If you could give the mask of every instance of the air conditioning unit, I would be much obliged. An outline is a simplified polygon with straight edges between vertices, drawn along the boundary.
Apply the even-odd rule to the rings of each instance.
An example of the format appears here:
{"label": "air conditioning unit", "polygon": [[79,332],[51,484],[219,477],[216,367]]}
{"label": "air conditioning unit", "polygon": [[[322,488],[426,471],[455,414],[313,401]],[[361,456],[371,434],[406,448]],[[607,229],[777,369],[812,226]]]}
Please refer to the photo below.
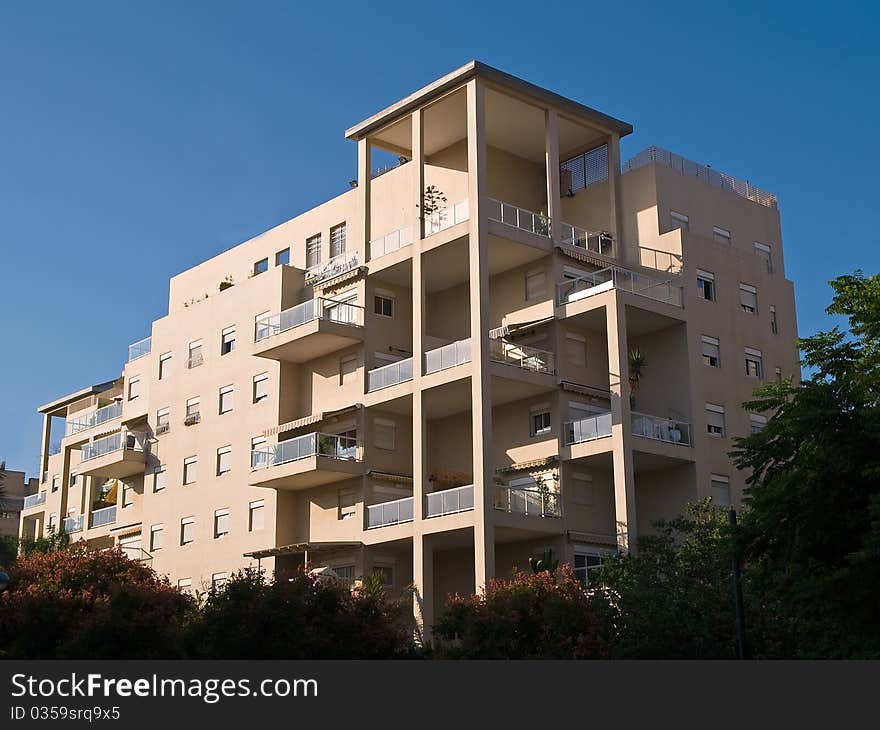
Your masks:
{"label": "air conditioning unit", "polygon": [[156,426],[155,433],[157,435],[166,434],[170,429],[170,423],[163,423]]}
{"label": "air conditioning unit", "polygon": [[186,416],[184,420],[184,425],[188,426],[191,425],[196,424],[200,422],[200,413],[197,413]]}

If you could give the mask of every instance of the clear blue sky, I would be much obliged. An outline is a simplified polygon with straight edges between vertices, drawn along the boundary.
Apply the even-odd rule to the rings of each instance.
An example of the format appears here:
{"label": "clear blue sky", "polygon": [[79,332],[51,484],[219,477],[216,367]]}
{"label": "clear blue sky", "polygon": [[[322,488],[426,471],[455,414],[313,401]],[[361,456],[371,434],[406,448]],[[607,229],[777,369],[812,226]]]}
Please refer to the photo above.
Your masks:
{"label": "clear blue sky", "polygon": [[119,375],[128,344],[149,334],[150,322],[166,313],[168,277],[343,191],[356,170],[356,147],[342,137],[345,128],[473,57],[631,122],[636,132],[623,142],[624,157],[654,143],[749,181],[780,196],[788,277],[795,281],[801,334],[825,327],[829,278],[859,267],[872,274],[880,270],[876,217],[880,99],[879,4],[841,1],[827,8],[804,2],[675,3],[503,2],[434,3],[12,2],[0,0],[0,243],[3,265],[0,364],[0,454],[13,467],[37,473],[40,424],[35,407],[60,395]]}

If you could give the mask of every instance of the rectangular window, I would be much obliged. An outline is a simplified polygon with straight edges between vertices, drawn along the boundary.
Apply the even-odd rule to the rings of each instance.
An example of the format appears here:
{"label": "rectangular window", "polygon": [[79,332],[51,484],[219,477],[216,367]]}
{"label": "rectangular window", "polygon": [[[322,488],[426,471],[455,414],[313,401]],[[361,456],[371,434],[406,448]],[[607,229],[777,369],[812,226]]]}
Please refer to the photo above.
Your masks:
{"label": "rectangular window", "polygon": [[188,399],[186,402],[186,409],[184,421],[185,425],[192,425],[200,422],[200,397],[194,397]]}
{"label": "rectangular window", "polygon": [[202,340],[198,340],[190,343],[188,349],[188,353],[187,368],[190,369],[200,366],[203,362],[202,344]]}
{"label": "rectangular window", "polygon": [[230,512],[228,508],[215,510],[214,515],[214,539],[218,539],[223,537],[229,533]]}
{"label": "rectangular window", "polygon": [[714,404],[706,403],[707,433],[711,436],[719,438],[725,436],[725,412],[724,407]]}
{"label": "rectangular window", "polygon": [[278,332],[276,328],[275,332],[271,323],[271,312],[267,311],[255,315],[255,341],[258,341]]}
{"label": "rectangular window", "polygon": [[782,382],[783,377],[782,376],[782,372],[781,368],[777,367],[776,369],[775,367],[775,377],[777,382]]}
{"label": "rectangular window", "polygon": [[253,402],[258,403],[268,398],[269,396],[269,386],[268,388],[269,377],[268,373],[261,373],[253,377]]}
{"label": "rectangular window", "polygon": [[140,379],[139,377],[134,377],[129,380],[128,395],[128,400],[130,401],[135,399],[139,397],[141,392]]}
{"label": "rectangular window", "polygon": [[236,342],[236,329],[233,325],[222,330],[221,337],[221,356],[231,353],[235,350]]}
{"label": "rectangular window", "polygon": [[54,532],[57,525],[57,513],[50,513],[48,521],[47,528],[48,532],[50,533]]}
{"label": "rectangular window", "polygon": [[717,506],[722,507],[726,507],[730,506],[731,502],[729,478],[723,475],[710,474],[710,495],[713,503]]}
{"label": "rectangular window", "polygon": [[346,566],[333,566],[332,569],[336,574],[339,582],[347,586],[352,586],[354,582],[354,565],[348,565]]}
{"label": "rectangular window", "polygon": [[159,364],[158,379],[161,380],[165,379],[170,376],[170,370],[172,358],[172,353],[168,352],[169,353],[162,354],[159,359]]}
{"label": "rectangular window", "polygon": [[77,479],[78,475],[76,471],[72,471],[69,476],[69,488],[75,487],[77,482]]}
{"label": "rectangular window", "polygon": [[762,351],[749,348],[745,348],[745,363],[746,375],[752,377],[759,378],[763,378]]}
{"label": "rectangular window", "polygon": [[346,251],[346,224],[342,223],[330,229],[330,254],[331,258],[342,254]]}
{"label": "rectangular window", "polygon": [[234,385],[229,385],[220,389],[219,394],[219,414],[224,414],[233,410],[234,405],[233,401],[234,395]]}
{"label": "rectangular window", "polygon": [[584,552],[580,554],[576,552],[574,558],[574,572],[577,578],[585,585],[590,585],[591,581],[595,581],[596,575],[601,569],[603,562],[603,556],[597,552],[591,553]]}
{"label": "rectangular window", "polygon": [[192,594],[192,578],[182,578],[178,580],[178,588],[180,592],[188,595]]}
{"label": "rectangular window", "polygon": [[181,518],[180,529],[180,545],[186,545],[191,543],[194,541],[195,533],[195,522],[193,517]]}
{"label": "rectangular window", "polygon": [[217,476],[221,476],[227,473],[231,470],[231,446],[225,446],[217,449],[217,459],[216,470]]}
{"label": "rectangular window", "polygon": [[551,415],[549,405],[544,405],[532,407],[530,417],[530,436],[535,436],[545,434],[551,432]]}
{"label": "rectangular window", "polygon": [[568,361],[575,366],[582,367],[586,367],[586,336],[570,332],[566,334],[565,345],[566,356]]}
{"label": "rectangular window", "polygon": [[670,210],[670,214],[671,230],[678,229],[689,231],[689,216]]}
{"label": "rectangular window", "polygon": [[218,591],[224,587],[228,579],[227,573],[224,572],[220,573],[216,573],[212,574],[212,590]]}
{"label": "rectangular window", "polygon": [[372,574],[378,577],[382,586],[387,587],[393,586],[393,566],[387,566],[375,565],[372,570]]}
{"label": "rectangular window", "polygon": [[776,310],[775,306],[771,305],[769,308],[770,316],[770,323],[771,331],[774,335],[778,334],[778,324]]}
{"label": "rectangular window", "polygon": [[698,297],[708,301],[715,301],[715,277],[712,273],[697,269],[697,281]]}
{"label": "rectangular window", "polygon": [[263,259],[256,261],[253,266],[253,274],[256,275],[263,273],[268,270],[269,263],[267,258],[263,258]]}
{"label": "rectangular window", "polygon": [[338,519],[342,520],[355,518],[357,514],[357,495],[355,491],[351,490],[341,490],[338,495]]}
{"label": "rectangular window", "polygon": [[285,265],[289,265],[290,261],[290,249],[289,247],[279,251],[275,255],[275,266]]}
{"label": "rectangular window", "polygon": [[381,316],[388,317],[394,317],[394,299],[388,296],[377,294],[374,297],[374,313]]}
{"label": "rectangular window", "polygon": [[163,539],[164,525],[159,524],[151,526],[150,531],[150,551],[153,552],[163,548]]}
{"label": "rectangular window", "polygon": [[123,484],[122,493],[122,507],[124,508],[130,506],[134,503],[134,491],[132,487],[128,485]]}
{"label": "rectangular window", "polygon": [[321,262],[321,234],[316,235],[306,239],[306,267],[309,268],[316,266]]}
{"label": "rectangular window", "polygon": [[251,438],[251,465],[252,469],[260,468],[267,466],[269,456],[269,452],[267,448],[267,439],[263,436],[260,436]]}
{"label": "rectangular window", "polygon": [[249,502],[249,531],[253,532],[264,529],[265,523],[265,507],[264,500]]}
{"label": "rectangular window", "polygon": [[546,278],[544,268],[529,270],[525,276],[525,297],[527,301],[540,299],[546,297]]}
{"label": "rectangular window", "polygon": [[731,244],[732,238],[731,232],[728,230],[714,225],[713,230],[713,238],[715,242],[728,245]]}
{"label": "rectangular window", "polygon": [[756,314],[758,310],[757,291],[756,287],[741,283],[739,286],[740,291],[741,305],[743,311],[752,314]]}
{"label": "rectangular window", "polygon": [[754,247],[756,255],[760,258],[764,260],[767,272],[769,273],[773,273],[772,251],[769,245],[757,242],[754,242]]}
{"label": "rectangular window", "polygon": [[158,410],[156,413],[156,423],[155,434],[160,435],[166,433],[170,430],[170,408],[164,408]]}
{"label": "rectangular window", "polygon": [[760,432],[766,427],[767,421],[765,416],[758,414],[749,414],[750,422],[750,433],[753,434]]}
{"label": "rectangular window", "polygon": [[53,492],[57,492],[60,487],[60,475],[52,475],[51,490]]}
{"label": "rectangular window", "polygon": [[379,449],[392,450],[396,449],[396,423],[392,420],[380,418],[374,419],[374,446]]}
{"label": "rectangular window", "polygon": [[154,469],[153,476],[153,492],[160,492],[166,488],[166,465],[160,465]]}
{"label": "rectangular window", "polygon": [[704,364],[710,367],[716,368],[720,368],[720,341],[716,338],[708,336],[702,336],[702,351]]}
{"label": "rectangular window", "polygon": [[197,478],[197,464],[198,460],[196,456],[185,458],[183,469],[183,484],[186,485],[195,482]]}

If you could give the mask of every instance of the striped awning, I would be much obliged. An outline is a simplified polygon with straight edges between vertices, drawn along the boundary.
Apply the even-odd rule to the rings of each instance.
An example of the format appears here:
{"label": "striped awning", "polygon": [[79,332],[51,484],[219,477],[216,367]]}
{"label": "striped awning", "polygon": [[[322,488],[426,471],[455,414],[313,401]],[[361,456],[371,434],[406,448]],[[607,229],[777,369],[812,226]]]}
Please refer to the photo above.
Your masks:
{"label": "striped awning", "polygon": [[140,522],[130,524],[111,528],[110,532],[120,537],[141,533],[142,525],[143,524]]}
{"label": "striped awning", "polygon": [[369,476],[379,481],[386,481],[390,482],[412,484],[413,480],[413,476],[408,476],[389,473],[373,471],[372,470],[368,472]]}
{"label": "striped awning", "polygon": [[582,532],[569,530],[567,535],[569,542],[604,545],[617,547],[617,539],[615,535],[611,534],[602,533]]}
{"label": "striped awning", "polygon": [[506,466],[496,468],[495,473],[502,474],[520,471],[525,471],[539,468],[555,466],[558,462],[558,456],[554,455],[545,458],[516,463]]}
{"label": "striped awning", "polygon": [[267,437],[276,435],[282,432],[288,431],[296,429],[319,422],[324,419],[324,413],[320,412],[306,417],[291,421],[263,430],[262,434]]}
{"label": "striped awning", "polygon": [[613,262],[599,255],[577,248],[559,245],[555,247],[564,255],[575,260],[585,263],[589,263],[603,268],[607,267],[613,263]]}
{"label": "striped awning", "polygon": [[325,292],[329,290],[334,289],[344,284],[361,277],[366,270],[364,267],[357,267],[322,281],[313,283],[313,287],[321,290]]}
{"label": "striped awning", "polygon": [[583,385],[564,380],[560,382],[560,387],[565,391],[598,398],[610,399],[612,393],[609,390],[587,385]]}

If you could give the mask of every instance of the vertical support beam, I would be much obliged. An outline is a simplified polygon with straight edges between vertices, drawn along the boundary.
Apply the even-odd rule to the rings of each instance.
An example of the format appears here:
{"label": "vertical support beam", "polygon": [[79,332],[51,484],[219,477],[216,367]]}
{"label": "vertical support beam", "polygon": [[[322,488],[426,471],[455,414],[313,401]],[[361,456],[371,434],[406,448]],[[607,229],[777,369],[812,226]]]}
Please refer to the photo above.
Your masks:
{"label": "vertical support beam", "polygon": [[411,116],[412,138],[411,142],[412,156],[411,164],[413,168],[412,173],[412,201],[415,214],[415,220],[413,224],[413,241],[419,241],[423,236],[424,217],[423,212],[425,181],[424,164],[424,124],[423,111],[419,107]]}
{"label": "vertical support beam", "polygon": [[48,469],[48,463],[51,433],[51,416],[48,414],[43,414],[43,421],[41,443],[39,480],[41,485],[43,482],[43,476]]}
{"label": "vertical support beam", "polygon": [[470,212],[469,229],[470,323],[472,362],[471,370],[474,492],[475,590],[482,591],[495,571],[492,489],[493,483],[491,386],[488,368],[489,346],[489,320],[488,311],[489,283],[488,220],[484,203],[487,174],[485,91],[481,79],[474,79],[467,83],[467,117],[468,183]]}
{"label": "vertical support beam", "polygon": [[555,110],[545,110],[545,154],[548,212],[548,216],[551,221],[551,237],[554,244],[559,244],[561,240],[561,198],[560,189],[558,115]]}
{"label": "vertical support beam", "polygon": [[613,478],[618,547],[623,552],[634,552],[636,548],[637,525],[636,518],[636,500],[631,441],[631,418],[629,400],[627,327],[625,305],[619,300],[617,292],[612,291],[607,294],[606,318],[612,421]]}
{"label": "vertical support beam", "polygon": [[614,236],[616,257],[623,263],[627,263],[629,254],[622,240],[622,212],[620,194],[620,141],[619,134],[613,132],[607,139],[608,155],[608,180],[610,223],[611,232]]}
{"label": "vertical support beam", "polygon": [[[423,550],[423,519],[427,478],[427,420],[425,416],[422,386],[422,378],[424,355],[424,337],[426,318],[426,306],[421,235],[415,235],[421,228],[422,222],[420,216],[416,221],[418,228],[414,229],[412,248],[412,334],[413,372],[412,429],[413,520],[413,611],[417,634],[423,642],[429,640],[433,616],[433,557],[430,552],[426,557]],[[414,157],[410,164],[417,165],[415,138],[414,130]]]}
{"label": "vertical support beam", "polygon": [[433,547],[430,536],[418,534],[413,536],[413,582],[415,590],[413,592],[413,608],[416,625],[416,631],[417,637],[423,644],[430,641],[432,628],[434,621],[434,575],[433,570],[434,562]]}
{"label": "vertical support beam", "polygon": [[358,217],[356,235],[358,235],[359,261],[365,261],[371,235],[371,147],[368,138],[358,139],[358,168],[357,211]]}

